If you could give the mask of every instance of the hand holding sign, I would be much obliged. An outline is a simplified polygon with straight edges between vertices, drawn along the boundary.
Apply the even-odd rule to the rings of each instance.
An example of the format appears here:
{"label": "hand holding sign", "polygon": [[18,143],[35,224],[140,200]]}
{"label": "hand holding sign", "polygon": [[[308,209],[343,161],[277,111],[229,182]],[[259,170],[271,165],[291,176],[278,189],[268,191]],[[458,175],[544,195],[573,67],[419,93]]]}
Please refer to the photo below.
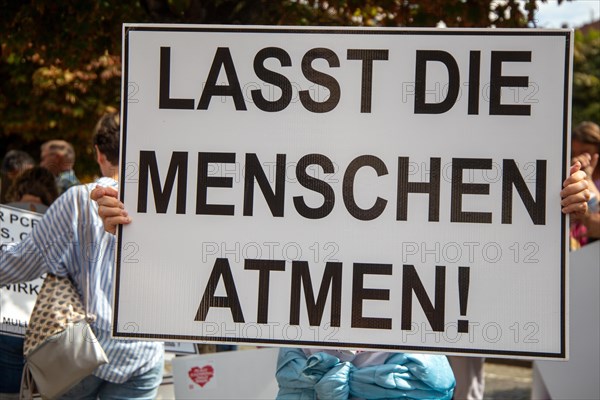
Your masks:
{"label": "hand holding sign", "polygon": [[118,193],[115,189],[108,187],[103,187],[97,186],[91,193],[91,198],[98,203],[98,212],[103,221],[105,229],[108,233],[116,234],[116,226],[120,224],[127,224],[131,222],[131,219],[124,208],[124,205],[118,199]]}
{"label": "hand holding sign", "polygon": [[560,193],[562,201],[561,199],[562,212],[566,214],[582,215],[587,212],[587,202],[590,198],[590,193],[588,189],[588,185],[586,179],[586,173],[581,170],[581,163],[577,161],[570,167],[570,176],[564,181],[563,185],[564,189]]}

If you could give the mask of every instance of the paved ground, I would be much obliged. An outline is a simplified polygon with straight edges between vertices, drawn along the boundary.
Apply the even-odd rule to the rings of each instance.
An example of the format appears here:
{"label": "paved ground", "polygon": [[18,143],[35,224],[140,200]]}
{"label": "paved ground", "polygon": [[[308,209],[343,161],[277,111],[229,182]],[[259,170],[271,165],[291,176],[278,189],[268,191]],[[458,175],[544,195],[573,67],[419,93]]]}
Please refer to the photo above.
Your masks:
{"label": "paved ground", "polygon": [[521,400],[530,399],[532,380],[532,371],[530,363],[521,362],[516,365],[503,362],[502,363],[493,361],[486,361],[484,368],[485,378],[485,389],[484,398],[495,400]]}

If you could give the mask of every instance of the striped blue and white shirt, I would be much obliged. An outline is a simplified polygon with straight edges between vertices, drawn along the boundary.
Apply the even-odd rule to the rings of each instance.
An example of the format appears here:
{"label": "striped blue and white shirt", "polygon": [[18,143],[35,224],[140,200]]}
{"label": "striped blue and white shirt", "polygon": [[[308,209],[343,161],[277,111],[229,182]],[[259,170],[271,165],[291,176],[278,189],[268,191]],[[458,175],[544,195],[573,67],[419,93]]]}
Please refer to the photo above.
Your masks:
{"label": "striped blue and white shirt", "polygon": [[118,183],[110,178],[101,178],[95,184],[73,186],[55,201],[29,236],[17,245],[2,250],[0,262],[0,284],[5,285],[32,280],[47,272],[60,276],[70,276],[83,300],[86,287],[85,280],[89,281],[88,311],[97,317],[92,327],[110,362],[98,368],[93,374],[99,378],[116,383],[123,383],[133,376],[141,374],[151,369],[161,358],[164,351],[163,344],[159,342],[112,340],[111,336],[113,277],[113,269],[116,241],[114,236],[105,232],[102,221],[97,212],[97,204],[90,199],[90,192],[96,185],[116,187]]}

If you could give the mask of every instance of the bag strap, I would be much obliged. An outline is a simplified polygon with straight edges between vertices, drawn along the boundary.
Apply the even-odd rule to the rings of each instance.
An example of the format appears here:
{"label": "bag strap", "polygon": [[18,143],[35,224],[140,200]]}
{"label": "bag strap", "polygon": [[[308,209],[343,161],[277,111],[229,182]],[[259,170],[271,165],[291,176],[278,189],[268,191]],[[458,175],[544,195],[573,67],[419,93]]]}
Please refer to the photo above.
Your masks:
{"label": "bag strap", "polygon": [[85,314],[86,321],[89,323],[94,321],[96,316],[92,316],[89,311],[88,299],[89,297],[89,276],[87,268],[83,268],[83,273],[85,274],[84,279],[84,289],[83,302]]}
{"label": "bag strap", "polygon": [[33,400],[34,395],[37,391],[33,377],[29,368],[28,362],[26,360],[23,370],[20,388],[19,396],[19,400]]}
{"label": "bag strap", "polygon": [[[88,300],[90,295],[89,290],[90,283],[89,282],[88,264],[87,262],[82,270],[82,274],[84,275],[83,284],[84,282],[83,293],[83,303],[85,315],[86,322],[91,323],[96,320],[96,316],[90,313],[89,308]],[[92,206],[87,207],[88,213],[88,220],[91,224],[95,219],[94,215],[91,215],[95,212],[97,218],[97,209],[94,211]],[[96,204],[98,204],[92,201],[88,192],[88,197],[87,201]]]}

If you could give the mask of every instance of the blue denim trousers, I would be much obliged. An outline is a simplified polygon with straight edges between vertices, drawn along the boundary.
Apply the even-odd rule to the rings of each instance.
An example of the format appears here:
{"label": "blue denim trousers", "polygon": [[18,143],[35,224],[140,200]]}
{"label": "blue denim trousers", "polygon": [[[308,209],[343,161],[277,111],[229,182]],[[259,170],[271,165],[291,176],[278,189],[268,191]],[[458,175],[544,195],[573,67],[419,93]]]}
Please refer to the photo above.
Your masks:
{"label": "blue denim trousers", "polygon": [[140,375],[131,377],[128,381],[120,384],[113,383],[103,380],[92,375],[84,379],[76,385],[60,398],[62,400],[94,400],[98,399],[105,400],[115,400],[144,399],[151,400],[156,398],[158,390],[163,378],[163,368],[164,360],[162,357],[157,364],[150,370]]}
{"label": "blue denim trousers", "polygon": [[24,339],[19,337],[13,337],[6,335],[0,335],[0,393],[19,393],[21,380],[24,364],[23,347]]}

